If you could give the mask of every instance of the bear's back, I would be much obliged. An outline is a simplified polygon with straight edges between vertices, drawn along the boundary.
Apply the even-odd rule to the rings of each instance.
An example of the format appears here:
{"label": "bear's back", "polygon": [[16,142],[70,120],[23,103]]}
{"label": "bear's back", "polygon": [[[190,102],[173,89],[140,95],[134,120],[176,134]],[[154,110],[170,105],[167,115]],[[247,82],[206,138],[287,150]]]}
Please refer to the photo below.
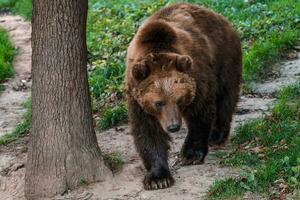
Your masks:
{"label": "bear's back", "polygon": [[220,33],[226,29],[230,29],[233,31],[232,27],[223,16],[213,12],[206,8],[185,3],[178,3],[162,9],[158,11],[148,18],[147,21],[164,20],[168,23],[179,29],[185,30],[190,33],[193,32],[192,28],[200,30],[202,34],[206,34],[207,36],[211,36],[218,33],[218,36],[223,36]]}

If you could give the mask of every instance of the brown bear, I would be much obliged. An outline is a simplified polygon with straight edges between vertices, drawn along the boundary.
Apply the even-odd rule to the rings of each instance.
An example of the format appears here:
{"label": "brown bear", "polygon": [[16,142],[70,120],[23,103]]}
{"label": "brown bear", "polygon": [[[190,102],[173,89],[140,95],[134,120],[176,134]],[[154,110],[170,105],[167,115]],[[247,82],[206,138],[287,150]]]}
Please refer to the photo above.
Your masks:
{"label": "brown bear", "polygon": [[187,124],[188,132],[181,151],[181,161],[183,165],[198,164],[203,163],[204,159],[208,152],[208,145],[220,145],[225,143],[229,134],[232,117],[239,95],[242,67],[242,57],[240,40],[236,32],[225,18],[205,8],[185,3],[180,3],[169,6],[160,10],[148,18],[139,29],[128,47],[126,65],[126,74],[125,78],[130,125],[136,148],[143,161],[145,167],[148,171],[143,181],[145,189],[157,189],[169,187],[174,183],[168,164],[168,154],[170,137],[169,133],[177,132],[181,128],[182,120]]}

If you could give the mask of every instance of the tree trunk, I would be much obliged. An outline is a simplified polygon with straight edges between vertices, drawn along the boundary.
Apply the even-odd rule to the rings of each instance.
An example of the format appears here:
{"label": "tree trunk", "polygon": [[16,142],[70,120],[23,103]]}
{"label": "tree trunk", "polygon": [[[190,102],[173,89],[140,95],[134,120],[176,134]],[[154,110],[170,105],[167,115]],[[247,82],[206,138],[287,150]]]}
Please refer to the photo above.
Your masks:
{"label": "tree trunk", "polygon": [[91,108],[91,102],[88,87],[87,70],[86,24],[88,0],[33,0],[32,39],[32,75],[33,79],[32,94],[32,125],[31,129],[28,153],[28,159],[26,167],[25,188],[25,195],[27,199],[36,199],[53,196],[74,188],[80,184],[98,181],[102,181],[112,174],[104,164],[93,127]]}

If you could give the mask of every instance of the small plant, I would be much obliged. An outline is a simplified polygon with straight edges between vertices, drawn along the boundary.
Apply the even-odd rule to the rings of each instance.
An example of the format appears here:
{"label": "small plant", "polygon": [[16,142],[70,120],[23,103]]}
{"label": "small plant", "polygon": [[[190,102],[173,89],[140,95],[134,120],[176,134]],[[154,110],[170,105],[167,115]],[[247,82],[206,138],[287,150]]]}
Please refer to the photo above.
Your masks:
{"label": "small plant", "polygon": [[0,0],[0,10],[7,10],[11,11],[16,14],[23,16],[25,19],[30,20],[31,20],[32,14],[32,0]]}
{"label": "small plant", "polygon": [[109,154],[104,154],[103,157],[105,162],[112,171],[112,172],[116,172],[117,171],[121,168],[124,163],[124,162],[120,153],[118,152],[114,152]]}
{"label": "small plant", "polygon": [[80,186],[84,186],[88,184],[87,183],[85,179],[83,178],[81,178],[80,181]]}

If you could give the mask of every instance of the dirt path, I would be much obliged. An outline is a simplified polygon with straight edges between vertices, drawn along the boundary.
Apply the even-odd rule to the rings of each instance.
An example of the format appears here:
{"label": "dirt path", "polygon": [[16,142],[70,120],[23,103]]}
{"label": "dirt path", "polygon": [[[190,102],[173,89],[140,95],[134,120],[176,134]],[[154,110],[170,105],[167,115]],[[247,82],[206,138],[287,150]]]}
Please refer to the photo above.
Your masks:
{"label": "dirt path", "polygon": [[[216,157],[216,151],[211,151],[206,160],[205,164],[201,165],[180,167],[176,162],[178,154],[186,134],[186,129],[184,128],[178,133],[172,135],[173,140],[172,147],[170,154],[170,165],[176,181],[175,185],[168,189],[153,191],[145,191],[142,187],[141,181],[145,172],[141,162],[134,148],[132,138],[128,132],[128,126],[125,125],[96,134],[101,148],[104,153],[119,152],[122,156],[125,163],[120,171],[116,173],[112,182],[96,183],[88,186],[84,186],[63,196],[59,196],[53,199],[74,199],[129,200],[133,199],[170,200],[174,199],[179,200],[195,200],[204,199],[208,189],[215,179],[228,176],[237,173],[236,169],[222,167],[218,164],[219,160]],[[256,92],[252,95],[241,96],[238,108],[232,124],[232,131],[236,128],[238,124],[242,123],[246,120],[256,118],[263,115],[274,102],[274,92],[284,85],[294,82],[300,78],[300,53],[297,53],[298,57],[278,65],[274,72],[277,76],[262,83],[256,85]],[[24,199],[24,192],[23,194],[26,156],[28,136],[6,146],[0,146],[0,200]],[[23,45],[28,39],[24,33],[20,31],[20,36],[15,35],[11,37],[24,38]],[[26,56],[24,62],[30,60]],[[16,79],[12,84],[21,79]],[[12,89],[7,89],[12,92]]]}
{"label": "dirt path", "polygon": [[22,104],[30,95],[30,84],[31,75],[30,77],[31,63],[31,27],[30,23],[25,21],[19,16],[4,15],[0,17],[0,27],[6,29],[15,48],[17,49],[15,59],[14,57],[13,65],[15,73],[14,77],[7,81],[4,85],[6,89],[0,96],[0,137],[8,133],[12,132],[15,128],[17,124],[21,122],[24,111]]}

